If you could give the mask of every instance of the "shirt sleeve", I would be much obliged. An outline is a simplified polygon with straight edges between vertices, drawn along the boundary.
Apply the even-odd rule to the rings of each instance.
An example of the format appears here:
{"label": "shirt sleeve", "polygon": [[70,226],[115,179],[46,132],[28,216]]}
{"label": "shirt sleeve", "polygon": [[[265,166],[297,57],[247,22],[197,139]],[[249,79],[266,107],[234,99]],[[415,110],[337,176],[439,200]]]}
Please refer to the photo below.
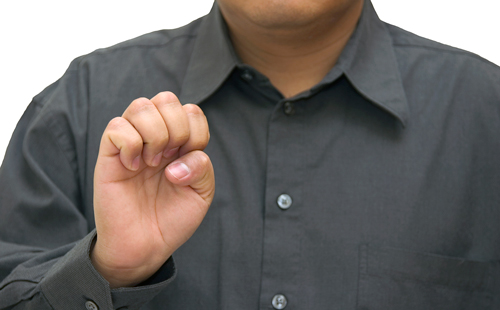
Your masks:
{"label": "shirt sleeve", "polygon": [[168,260],[152,279],[135,288],[120,289],[111,291],[108,284],[92,266],[89,252],[95,236],[92,203],[84,199],[86,190],[84,178],[87,170],[95,167],[86,167],[87,116],[89,75],[77,58],[61,79],[36,96],[23,115],[12,137],[0,170],[0,309],[86,309],[94,305],[99,309],[112,309],[118,306],[136,310],[150,300],[175,277],[174,261]]}

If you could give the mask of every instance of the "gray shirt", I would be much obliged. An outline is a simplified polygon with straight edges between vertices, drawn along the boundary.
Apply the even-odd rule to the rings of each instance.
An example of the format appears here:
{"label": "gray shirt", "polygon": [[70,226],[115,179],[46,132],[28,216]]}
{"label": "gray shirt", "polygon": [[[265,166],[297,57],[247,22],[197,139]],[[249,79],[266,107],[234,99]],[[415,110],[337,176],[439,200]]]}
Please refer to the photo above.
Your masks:
{"label": "gray shirt", "polygon": [[[498,309],[500,305],[500,161],[500,68],[475,55],[427,40],[380,21],[368,0],[356,29],[336,65],[316,87],[290,98],[284,98],[261,73],[238,61],[217,5],[209,15],[179,29],[155,32],[76,59],[62,78],[35,97],[23,116],[13,136],[0,171],[0,281],[0,309],[273,309],[344,309],[397,310]],[[93,213],[93,174],[100,138],[109,120],[120,115],[135,97],[150,97],[166,89],[178,94],[182,103],[198,103],[208,118],[212,138],[206,150],[214,165],[216,185],[214,202],[199,229],[151,279],[134,288],[110,289],[106,281],[92,267],[88,253],[95,236]]]}

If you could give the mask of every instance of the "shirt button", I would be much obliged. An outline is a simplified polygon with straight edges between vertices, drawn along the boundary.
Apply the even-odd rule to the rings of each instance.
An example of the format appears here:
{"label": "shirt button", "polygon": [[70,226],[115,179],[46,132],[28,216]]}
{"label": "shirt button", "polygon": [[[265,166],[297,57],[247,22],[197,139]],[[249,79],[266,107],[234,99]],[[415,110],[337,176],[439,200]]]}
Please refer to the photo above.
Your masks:
{"label": "shirt button", "polygon": [[288,101],[283,104],[283,112],[287,115],[289,116],[294,114],[295,112],[294,104],[292,102],[288,102]]}
{"label": "shirt button", "polygon": [[283,309],[285,308],[287,304],[287,300],[285,296],[281,294],[278,294],[274,296],[272,300],[272,305],[274,308],[275,309]]}
{"label": "shirt button", "polygon": [[289,195],[285,194],[282,194],[278,197],[277,202],[278,206],[282,209],[285,210],[289,208],[292,204],[292,199]]}
{"label": "shirt button", "polygon": [[92,301],[87,301],[85,304],[86,309],[89,310],[97,310],[99,309],[97,305]]}
{"label": "shirt button", "polygon": [[253,79],[253,75],[252,74],[249,70],[245,70],[242,74],[241,77],[245,80],[249,82],[250,81]]}

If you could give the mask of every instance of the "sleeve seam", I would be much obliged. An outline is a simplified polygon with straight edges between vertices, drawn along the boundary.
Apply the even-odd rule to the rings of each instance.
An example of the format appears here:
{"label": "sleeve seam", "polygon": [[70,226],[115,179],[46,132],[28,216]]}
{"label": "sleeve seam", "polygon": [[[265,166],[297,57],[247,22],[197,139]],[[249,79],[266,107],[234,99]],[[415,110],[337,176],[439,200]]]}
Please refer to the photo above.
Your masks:
{"label": "sleeve seam", "polygon": [[[76,150],[73,155],[69,154],[68,149],[64,147],[60,141],[62,137],[67,135],[64,130],[62,130],[58,123],[55,119],[53,110],[49,106],[45,106],[47,114],[42,116],[46,124],[47,131],[51,139],[53,140],[59,151],[63,153],[67,163],[73,172],[76,177],[80,177],[76,162]],[[72,131],[69,127],[67,131]]]}

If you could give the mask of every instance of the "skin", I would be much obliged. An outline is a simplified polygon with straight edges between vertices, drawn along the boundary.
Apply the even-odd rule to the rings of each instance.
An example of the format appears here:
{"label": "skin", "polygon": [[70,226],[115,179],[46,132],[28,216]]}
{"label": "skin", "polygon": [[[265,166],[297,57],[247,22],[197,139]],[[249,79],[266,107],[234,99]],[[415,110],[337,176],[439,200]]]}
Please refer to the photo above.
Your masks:
{"label": "skin", "polygon": [[94,206],[97,234],[97,239],[91,254],[91,259],[94,266],[108,281],[111,287],[133,286],[147,279],[158,270],[179,246],[189,239],[204,218],[214,195],[214,174],[210,159],[202,150],[206,147],[209,139],[208,125],[205,116],[198,106],[190,104],[182,106],[176,96],[169,92],[163,92],[151,99],[140,98],[131,103],[122,116],[111,120],[103,134],[94,176]]}
{"label": "skin", "polygon": [[252,1],[242,0],[218,0],[221,11],[227,23],[233,44],[238,54],[244,62],[250,65],[268,77],[273,85],[286,97],[291,97],[319,83],[335,64],[343,49],[355,28],[363,7],[363,0],[256,0]]}
{"label": "skin", "polygon": [[[163,92],[150,99],[140,98],[133,101],[122,115],[110,121],[103,134],[94,175],[94,204],[97,238],[91,252],[91,260],[95,268],[110,284],[111,288],[133,286],[139,284],[153,275],[179,247],[189,239],[201,223],[212,201],[214,193],[214,173],[210,159],[203,151],[209,140],[209,131],[207,121],[201,109],[193,104],[182,105],[173,93]],[[218,0],[221,11],[228,25],[232,41],[241,59],[267,76],[273,84],[286,98],[310,88],[319,82],[333,66],[353,31],[361,13],[363,0]]]}

